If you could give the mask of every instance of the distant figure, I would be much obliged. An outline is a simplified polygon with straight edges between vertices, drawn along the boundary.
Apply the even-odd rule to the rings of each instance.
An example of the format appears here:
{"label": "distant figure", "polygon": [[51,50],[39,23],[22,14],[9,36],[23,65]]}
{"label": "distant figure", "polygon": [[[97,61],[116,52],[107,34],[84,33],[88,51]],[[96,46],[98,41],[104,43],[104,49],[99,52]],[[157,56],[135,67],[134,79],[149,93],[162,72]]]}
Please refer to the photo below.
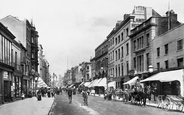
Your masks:
{"label": "distant figure", "polygon": [[41,101],[41,93],[40,89],[37,93],[37,100],[40,101]]}
{"label": "distant figure", "polygon": [[22,101],[25,97],[25,94],[23,92],[21,95]]}
{"label": "distant figure", "polygon": [[88,106],[88,96],[87,89],[83,89],[85,90],[82,90],[83,101],[84,105]]}
{"label": "distant figure", "polygon": [[72,102],[72,89],[70,88],[69,87],[67,92],[68,94],[69,103],[71,104]]}

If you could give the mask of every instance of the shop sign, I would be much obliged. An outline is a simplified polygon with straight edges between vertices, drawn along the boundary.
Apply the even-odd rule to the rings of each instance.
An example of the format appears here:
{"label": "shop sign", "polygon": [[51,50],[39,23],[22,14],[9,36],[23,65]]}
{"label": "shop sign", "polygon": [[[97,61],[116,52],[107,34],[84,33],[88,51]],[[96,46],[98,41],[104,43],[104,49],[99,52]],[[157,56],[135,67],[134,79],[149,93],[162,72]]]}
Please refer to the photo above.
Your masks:
{"label": "shop sign", "polygon": [[3,77],[4,79],[8,79],[8,72],[6,71],[3,72]]}

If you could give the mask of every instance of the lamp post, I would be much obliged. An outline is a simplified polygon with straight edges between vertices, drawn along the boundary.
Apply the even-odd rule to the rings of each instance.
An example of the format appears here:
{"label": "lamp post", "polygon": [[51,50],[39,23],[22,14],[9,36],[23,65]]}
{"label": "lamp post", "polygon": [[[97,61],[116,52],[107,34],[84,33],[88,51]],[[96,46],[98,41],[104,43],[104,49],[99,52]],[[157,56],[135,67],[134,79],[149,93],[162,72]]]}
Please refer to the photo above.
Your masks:
{"label": "lamp post", "polygon": [[153,66],[151,65],[149,65],[148,70],[151,74],[154,70]]}
{"label": "lamp post", "polygon": [[[153,73],[155,71],[153,70],[158,68],[155,68],[152,66],[153,65],[149,65],[148,69],[149,73]],[[161,87],[160,92],[162,95],[162,89]],[[156,100],[155,97],[155,93],[154,96],[154,102]],[[161,86],[162,88],[162,83],[160,84]],[[149,83],[150,85],[150,82]]]}

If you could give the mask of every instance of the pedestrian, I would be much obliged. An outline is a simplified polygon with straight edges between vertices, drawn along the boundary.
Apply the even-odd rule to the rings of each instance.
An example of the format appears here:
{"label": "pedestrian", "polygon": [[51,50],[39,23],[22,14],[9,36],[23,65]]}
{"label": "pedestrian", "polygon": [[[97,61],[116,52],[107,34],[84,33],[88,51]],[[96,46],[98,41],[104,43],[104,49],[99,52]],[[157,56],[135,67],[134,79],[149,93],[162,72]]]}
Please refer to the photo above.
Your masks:
{"label": "pedestrian", "polygon": [[37,93],[37,100],[40,101],[41,101],[41,100],[42,96],[41,98],[42,94],[40,88]]}
{"label": "pedestrian", "polygon": [[84,105],[88,106],[88,96],[87,89],[85,87],[82,91],[83,101]]}
{"label": "pedestrian", "polygon": [[67,91],[68,95],[69,102],[71,105],[72,101],[72,89],[70,88],[69,87]]}
{"label": "pedestrian", "polygon": [[22,100],[25,98],[25,94],[22,92],[21,96]]}

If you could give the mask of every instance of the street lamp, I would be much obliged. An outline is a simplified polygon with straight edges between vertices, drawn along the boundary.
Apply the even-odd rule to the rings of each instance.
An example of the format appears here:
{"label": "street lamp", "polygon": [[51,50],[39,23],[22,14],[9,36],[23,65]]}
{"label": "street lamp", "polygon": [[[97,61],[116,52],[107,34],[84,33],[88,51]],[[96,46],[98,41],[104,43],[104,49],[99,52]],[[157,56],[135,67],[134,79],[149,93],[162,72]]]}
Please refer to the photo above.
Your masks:
{"label": "street lamp", "polygon": [[151,65],[149,65],[148,70],[151,74],[154,70],[153,66]]}

